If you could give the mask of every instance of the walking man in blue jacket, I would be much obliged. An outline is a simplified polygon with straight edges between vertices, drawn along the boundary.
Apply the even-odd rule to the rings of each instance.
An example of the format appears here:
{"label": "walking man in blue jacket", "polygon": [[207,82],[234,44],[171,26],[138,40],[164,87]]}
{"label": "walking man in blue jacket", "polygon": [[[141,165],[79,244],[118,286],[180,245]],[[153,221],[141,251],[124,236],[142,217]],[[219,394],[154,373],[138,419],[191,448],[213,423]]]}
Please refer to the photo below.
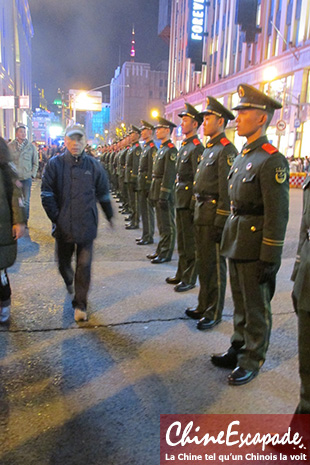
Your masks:
{"label": "walking man in blue jacket", "polygon": [[[74,310],[74,321],[87,321],[87,296],[90,284],[93,242],[97,234],[98,220],[97,201],[101,205],[106,217],[111,224],[113,213],[110,199],[108,179],[104,168],[92,157],[85,153],[86,137],[83,127],[78,125],[66,128],[65,139],[66,151],[61,155],[51,158],[47,164],[42,179],[41,196],[42,204],[49,218],[53,224],[53,234],[56,239],[56,246],[59,271],[65,282],[68,292],[75,295],[72,302]],[[74,251],[76,255],[76,268],[74,273],[71,262]]]}

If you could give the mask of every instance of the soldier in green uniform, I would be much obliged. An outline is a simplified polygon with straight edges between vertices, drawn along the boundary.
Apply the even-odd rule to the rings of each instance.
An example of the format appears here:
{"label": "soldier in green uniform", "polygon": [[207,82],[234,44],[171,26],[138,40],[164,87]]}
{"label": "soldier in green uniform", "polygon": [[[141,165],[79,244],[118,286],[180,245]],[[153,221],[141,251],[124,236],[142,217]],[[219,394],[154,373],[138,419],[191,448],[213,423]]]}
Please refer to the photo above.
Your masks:
{"label": "soldier in green uniform", "polygon": [[126,157],[127,153],[130,148],[130,140],[131,136],[128,132],[125,136],[124,143],[124,148],[121,154],[120,155],[120,177],[122,189],[123,204],[121,209],[121,213],[124,214],[129,214],[129,206],[128,191],[128,187],[126,181],[126,176],[125,172],[126,168]]}
{"label": "soldier in green uniform", "polygon": [[124,178],[125,174],[125,159],[124,155],[126,155],[126,135],[124,135],[121,141],[119,155],[118,154],[117,165],[118,180],[119,186],[119,197],[122,205],[119,206],[119,210],[123,209],[126,201],[125,190]]}
{"label": "soldier in green uniform", "polygon": [[210,138],[204,151],[195,176],[194,185],[194,191],[196,199],[194,220],[195,225],[198,273],[200,285],[197,307],[186,309],[186,314],[193,319],[200,319],[196,327],[201,330],[211,329],[221,321],[225,298],[227,269],[226,260],[220,253],[220,245],[223,229],[227,218],[230,212],[230,205],[228,193],[228,184],[227,177],[237,152],[233,144],[227,139],[224,131],[228,121],[234,119],[234,115],[215,99],[209,96],[206,103],[206,108],[201,114],[204,118],[203,128],[205,136]]}
{"label": "soldier in green uniform", "polygon": [[126,155],[125,177],[125,181],[127,182],[128,189],[129,205],[131,214],[129,219],[129,223],[124,227],[127,229],[139,229],[139,212],[138,189],[137,191],[138,183],[138,173],[139,161],[141,153],[141,148],[139,143],[140,133],[140,129],[132,124],[131,131],[131,146]]}
{"label": "soldier in green uniform", "polygon": [[115,163],[115,159],[117,151],[117,139],[115,139],[112,147],[112,151],[109,158],[109,168],[110,178],[111,188],[114,198],[116,195],[116,182]]}
{"label": "soldier in green uniform", "polygon": [[297,414],[310,414],[310,363],[309,365],[310,352],[310,282],[309,278],[310,274],[310,174],[308,174],[303,185],[304,194],[303,199],[303,211],[296,259],[293,273],[291,278],[294,282],[292,297],[295,310],[298,316],[298,339],[299,361],[299,371],[301,382],[300,397],[300,401],[296,411]]}
{"label": "soldier in green uniform", "polygon": [[156,219],[160,237],[156,252],[147,256],[153,264],[158,264],[170,261],[174,250],[176,233],[175,226],[174,201],[174,191],[176,172],[176,166],[177,150],[170,138],[172,132],[176,125],[162,117],[157,117],[158,123],[155,127],[156,131],[156,138],[162,142],[153,163],[152,182],[150,192],[150,198],[155,204]]}
{"label": "soldier in green uniform", "polygon": [[120,203],[123,202],[122,196],[121,183],[122,183],[121,178],[121,168],[120,157],[122,153],[124,146],[124,138],[123,135],[120,139],[118,146],[118,151],[115,162],[116,162],[116,169],[117,183],[118,189],[117,188],[118,201],[116,202]]}
{"label": "soldier in green uniform", "polygon": [[193,183],[198,163],[203,152],[204,148],[197,136],[197,131],[203,121],[203,117],[199,113],[191,104],[185,103],[185,109],[178,116],[182,118],[181,126],[183,135],[185,136],[177,158],[176,168],[177,172],[176,179],[176,202],[175,200],[176,212],[177,246],[179,255],[178,266],[175,276],[166,278],[167,284],[175,284],[174,290],[177,292],[183,292],[191,289],[195,287],[197,277],[196,260],[196,253],[194,227],[194,208],[195,202],[193,196]]}
{"label": "soldier in green uniform", "polygon": [[113,181],[113,192],[114,192],[113,196],[116,200],[117,196],[117,175],[116,171],[117,165],[117,159],[119,144],[119,137],[116,137],[115,141],[113,157],[112,156],[111,166],[112,164],[111,169]]}
{"label": "soldier in green uniform", "polygon": [[153,160],[157,152],[157,148],[152,138],[154,127],[149,123],[143,120],[141,120],[142,125],[140,128],[141,134],[144,144],[140,160],[138,172],[138,187],[140,199],[140,208],[142,223],[142,234],[141,239],[137,241],[137,245],[144,245],[151,244],[155,241],[153,240],[154,232],[154,208],[149,198],[149,193],[152,180],[152,174]]}
{"label": "soldier in green uniform", "polygon": [[236,158],[230,171],[228,181],[231,206],[231,212],[225,224],[221,246],[221,253],[229,259],[230,282],[234,304],[234,331],[229,350],[223,354],[212,356],[211,360],[215,365],[234,369],[227,379],[230,385],[240,385],[250,382],[258,373],[265,359],[269,343],[271,328],[271,308],[270,303],[275,291],[276,275],[279,268],[288,218],[289,204],[289,168],[287,160],[277,149],[268,142],[266,130],[276,109],[281,108],[281,104],[249,85],[243,84],[238,86],[240,102],[234,109],[239,111],[236,121],[238,134],[247,138],[247,142],[242,151]]}
{"label": "soldier in green uniform", "polygon": [[111,188],[111,184],[110,167],[110,159],[112,151],[112,145],[109,145],[108,148],[105,159],[105,167],[108,175],[110,188]]}
{"label": "soldier in green uniform", "polygon": [[100,159],[100,163],[105,169],[105,162],[106,150],[106,146],[104,145],[101,149]]}

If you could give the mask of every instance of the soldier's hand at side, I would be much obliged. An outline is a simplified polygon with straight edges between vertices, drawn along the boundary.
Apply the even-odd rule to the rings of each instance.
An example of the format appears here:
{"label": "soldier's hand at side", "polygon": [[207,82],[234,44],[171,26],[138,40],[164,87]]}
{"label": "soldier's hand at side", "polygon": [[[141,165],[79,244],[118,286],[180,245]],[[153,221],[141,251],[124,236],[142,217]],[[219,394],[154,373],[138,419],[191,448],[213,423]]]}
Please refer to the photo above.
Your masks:
{"label": "soldier's hand at side", "polygon": [[259,260],[258,263],[258,278],[259,284],[263,284],[267,282],[274,277],[275,277],[278,267],[276,263]]}
{"label": "soldier's hand at side", "polygon": [[14,224],[12,228],[12,234],[14,239],[16,240],[22,237],[25,233],[25,224]]}
{"label": "soldier's hand at side", "polygon": [[164,199],[159,199],[159,204],[160,208],[164,211],[168,211],[168,201]]}
{"label": "soldier's hand at side", "polygon": [[211,234],[213,242],[220,243],[221,241],[223,232],[223,228],[221,228],[216,226],[215,225]]}

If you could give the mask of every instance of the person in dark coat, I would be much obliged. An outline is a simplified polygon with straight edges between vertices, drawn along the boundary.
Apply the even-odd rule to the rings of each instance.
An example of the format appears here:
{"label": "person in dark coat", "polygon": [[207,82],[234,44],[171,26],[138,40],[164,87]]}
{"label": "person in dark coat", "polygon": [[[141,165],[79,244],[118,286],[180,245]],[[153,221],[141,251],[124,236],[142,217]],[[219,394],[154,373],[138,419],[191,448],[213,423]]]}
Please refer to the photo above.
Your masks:
{"label": "person in dark coat", "polygon": [[11,294],[11,289],[7,269],[14,264],[17,252],[17,239],[23,236],[25,231],[26,217],[22,192],[22,185],[18,179],[18,174],[14,166],[10,161],[10,153],[7,145],[3,138],[0,137],[0,323],[6,323],[10,316]]}
{"label": "person in dark coat", "polygon": [[[85,132],[82,126],[77,125],[66,128],[65,142],[66,148],[65,153],[50,160],[46,166],[42,179],[41,194],[42,204],[48,216],[54,225],[53,235],[56,239],[56,247],[60,274],[63,278],[69,293],[73,293],[73,279],[75,287],[75,293],[72,303],[74,310],[74,317],[76,321],[87,320],[87,296],[90,283],[93,242],[97,234],[98,220],[97,201],[99,202],[108,220],[111,225],[113,213],[109,193],[109,185],[106,173],[99,162],[85,153],[86,139]],[[74,274],[71,264],[72,256],[76,249],[76,269]]]}

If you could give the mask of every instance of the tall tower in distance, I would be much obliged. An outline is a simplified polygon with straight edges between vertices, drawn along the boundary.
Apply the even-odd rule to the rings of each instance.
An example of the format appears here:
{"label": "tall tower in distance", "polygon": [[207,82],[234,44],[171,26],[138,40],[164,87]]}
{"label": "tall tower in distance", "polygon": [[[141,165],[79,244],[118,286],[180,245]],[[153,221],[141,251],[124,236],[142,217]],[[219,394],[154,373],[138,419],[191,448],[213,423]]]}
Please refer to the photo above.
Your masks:
{"label": "tall tower in distance", "polygon": [[132,32],[131,49],[130,55],[131,59],[131,62],[134,62],[135,60],[136,51],[135,50],[135,33],[134,26],[133,24]]}

